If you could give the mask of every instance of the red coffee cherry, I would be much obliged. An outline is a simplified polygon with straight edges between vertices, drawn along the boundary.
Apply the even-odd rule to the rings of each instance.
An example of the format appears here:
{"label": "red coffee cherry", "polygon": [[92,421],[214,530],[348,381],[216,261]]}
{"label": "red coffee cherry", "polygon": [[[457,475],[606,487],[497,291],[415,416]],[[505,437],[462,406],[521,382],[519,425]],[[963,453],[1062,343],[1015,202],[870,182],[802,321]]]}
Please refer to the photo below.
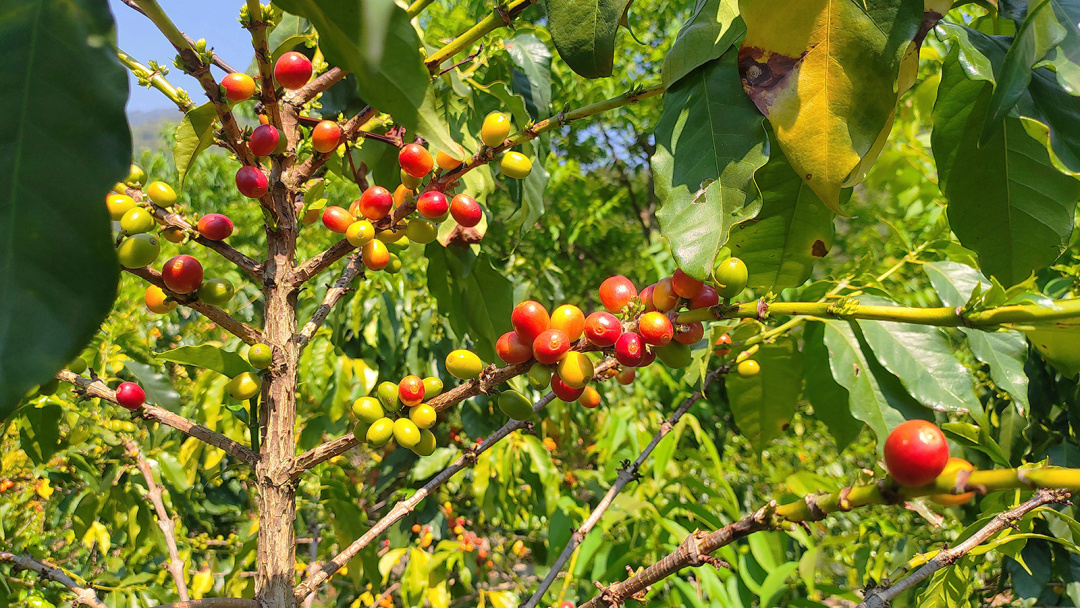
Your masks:
{"label": "red coffee cherry", "polygon": [[480,204],[473,198],[466,194],[462,193],[457,195],[451,200],[450,207],[450,214],[458,224],[464,227],[473,227],[479,224],[483,216],[483,210]]}
{"label": "red coffee cherry", "polygon": [[312,146],[315,151],[322,153],[328,153],[336,149],[340,141],[342,131],[340,127],[335,121],[329,120],[322,120],[312,129]]}
{"label": "red coffee cherry", "polygon": [[567,336],[563,331],[556,329],[548,329],[541,333],[533,342],[533,356],[541,363],[547,365],[553,365],[563,358],[569,350],[570,346],[570,342]]}
{"label": "red coffee cherry", "polygon": [[274,73],[276,81],[284,88],[293,90],[301,88],[310,80],[312,73],[312,65],[309,59],[299,52],[291,51],[282,55],[275,64]]}
{"label": "red coffee cherry", "polygon": [[422,216],[428,218],[438,218],[442,217],[447,213],[449,206],[446,196],[441,192],[432,190],[422,193],[417,201],[416,208],[418,213]]}
{"label": "red coffee cherry", "polygon": [[398,389],[400,401],[405,405],[411,407],[418,405],[423,401],[425,394],[425,388],[422,379],[414,375],[408,375],[399,382]]}
{"label": "red coffee cherry", "polygon": [[434,161],[430,154],[423,146],[414,143],[404,146],[399,153],[399,163],[402,169],[408,174],[417,178],[422,178],[430,173],[434,165]]}
{"label": "red coffee cherry", "polygon": [[385,188],[381,186],[372,186],[365,190],[355,205],[361,215],[372,221],[376,221],[388,215],[393,208],[394,204],[393,195]]}
{"label": "red coffee cherry", "polygon": [[691,299],[698,295],[701,291],[704,285],[702,281],[697,280],[683,272],[681,269],[677,269],[672,276],[672,287],[676,294],[684,298]]}
{"label": "red coffee cherry", "polygon": [[652,293],[652,305],[659,311],[665,312],[676,308],[679,302],[679,295],[674,291],[672,277],[666,277],[657,282]]}
{"label": "red coffee cherry", "polygon": [[203,282],[203,268],[197,259],[188,255],[178,255],[167,261],[162,268],[161,275],[163,281],[169,290],[178,294],[186,294],[196,292]]}
{"label": "red coffee cherry", "polygon": [[550,327],[550,318],[546,309],[537,302],[529,300],[518,304],[514,309],[511,316],[512,325],[522,340],[532,344],[539,335]]}
{"label": "red coffee cherry", "polygon": [[145,401],[145,392],[138,384],[131,382],[124,382],[118,386],[115,392],[117,403],[126,409],[133,410],[142,406]]}
{"label": "red coffee cherry", "polygon": [[227,99],[234,102],[241,102],[251,98],[255,91],[255,83],[253,79],[246,74],[237,72],[228,74],[222,79],[221,84],[225,90]]}
{"label": "red coffee cherry", "polygon": [[220,214],[212,213],[203,216],[199,219],[197,227],[200,234],[207,239],[215,241],[221,241],[228,237],[233,233],[234,227],[233,223],[227,216]]}
{"label": "red coffee cherry", "polygon": [[596,346],[605,347],[614,345],[622,333],[622,327],[620,322],[616,316],[610,313],[601,311],[597,311],[589,315],[586,319],[584,332],[587,339]]}
{"label": "red coffee cherry", "polygon": [[704,328],[702,322],[694,322],[686,325],[680,325],[681,330],[677,328],[674,337],[675,340],[683,344],[690,345],[695,344],[703,338],[704,334]]}
{"label": "red coffee cherry", "polygon": [[621,365],[628,367],[638,367],[642,365],[645,360],[646,354],[645,342],[639,334],[632,332],[626,332],[619,337],[615,344],[615,357]]}
{"label": "red coffee cherry", "polygon": [[607,310],[613,313],[618,313],[634,298],[638,295],[636,288],[628,278],[620,275],[608,278],[601,285],[599,291],[599,295],[601,302]]}
{"label": "red coffee cherry", "polygon": [[268,181],[267,177],[259,168],[251,166],[244,166],[239,169],[236,174],[235,181],[237,187],[241,194],[249,198],[253,198],[257,199],[266,194],[268,190]]}
{"label": "red coffee cherry", "polygon": [[496,346],[496,352],[500,359],[509,364],[514,364],[523,363],[533,358],[533,347],[531,342],[526,342],[514,331],[504,333],[497,341]]}
{"label": "red coffee cherry", "polygon": [[672,340],[674,333],[674,328],[670,320],[665,314],[657,311],[644,313],[639,320],[638,332],[647,344],[655,346],[662,346],[667,344]]}
{"label": "red coffee cherry", "polygon": [[697,296],[691,298],[688,304],[688,308],[692,310],[714,306],[719,303],[719,295],[714,287],[710,285],[703,285],[702,289]]}
{"label": "red coffee cherry", "polygon": [[935,424],[922,420],[910,420],[899,425],[891,431],[884,445],[884,458],[890,474],[899,483],[904,486],[920,487],[933,482],[944,469],[949,459],[949,450],[944,434]]}
{"label": "red coffee cherry", "polygon": [[322,220],[326,228],[335,233],[341,234],[345,234],[352,223],[356,220],[348,211],[341,207],[335,206],[329,206],[324,209],[322,215]]}
{"label": "red coffee cherry", "polygon": [[566,384],[556,373],[551,376],[550,386],[555,396],[566,403],[570,403],[577,400],[581,396],[584,391],[584,387],[580,389],[575,389]]}
{"label": "red coffee cherry", "polygon": [[254,155],[261,157],[266,157],[273,153],[277,148],[281,140],[281,134],[273,125],[260,125],[253,130],[248,143],[249,148]]}

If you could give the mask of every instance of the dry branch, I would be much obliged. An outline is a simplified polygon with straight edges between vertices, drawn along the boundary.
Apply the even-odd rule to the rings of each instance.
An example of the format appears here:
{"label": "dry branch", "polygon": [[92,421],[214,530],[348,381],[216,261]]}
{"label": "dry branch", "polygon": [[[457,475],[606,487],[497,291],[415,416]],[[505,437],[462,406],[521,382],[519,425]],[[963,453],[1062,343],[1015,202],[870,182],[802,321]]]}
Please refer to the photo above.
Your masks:
{"label": "dry branch", "polygon": [[93,589],[83,587],[77,584],[73,579],[60,569],[38,561],[28,556],[22,555],[17,555],[4,551],[0,551],[0,562],[11,563],[16,568],[35,572],[43,578],[63,585],[75,594],[74,606],[83,605],[90,606],[94,608],[109,608],[100,601]]}
{"label": "dry branch", "polygon": [[179,556],[175,538],[175,523],[164,507],[162,488],[154,480],[153,471],[138,445],[133,441],[128,440],[126,444],[128,452],[135,458],[137,466],[145,479],[148,491],[147,495],[154,507],[158,525],[164,536],[166,543],[169,557],[166,567],[173,579],[177,589],[177,594],[181,601],[186,601],[190,599],[185,578],[184,562]]}

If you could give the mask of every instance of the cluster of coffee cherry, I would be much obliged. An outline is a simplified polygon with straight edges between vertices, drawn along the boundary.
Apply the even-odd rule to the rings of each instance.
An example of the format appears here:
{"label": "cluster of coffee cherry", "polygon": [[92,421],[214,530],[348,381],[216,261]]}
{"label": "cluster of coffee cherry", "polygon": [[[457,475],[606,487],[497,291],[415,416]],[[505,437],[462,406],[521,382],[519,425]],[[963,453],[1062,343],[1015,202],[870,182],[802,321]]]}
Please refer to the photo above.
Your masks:
{"label": "cluster of coffee cherry", "polygon": [[366,443],[376,448],[385,446],[392,438],[397,444],[414,451],[418,456],[427,456],[434,452],[437,440],[431,430],[437,420],[437,410],[424,402],[438,396],[443,391],[443,382],[435,377],[421,378],[413,374],[401,379],[397,384],[387,381],[377,387],[377,397],[365,396],[353,402],[352,411],[358,421],[353,430],[354,437],[361,443]]}

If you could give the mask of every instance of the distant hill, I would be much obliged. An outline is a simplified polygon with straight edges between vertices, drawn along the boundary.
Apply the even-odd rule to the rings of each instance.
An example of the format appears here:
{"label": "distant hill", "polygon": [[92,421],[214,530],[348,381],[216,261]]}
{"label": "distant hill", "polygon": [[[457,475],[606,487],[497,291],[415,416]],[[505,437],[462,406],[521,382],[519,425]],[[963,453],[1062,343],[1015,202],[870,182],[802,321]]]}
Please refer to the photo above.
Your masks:
{"label": "distant hill", "polygon": [[131,127],[134,151],[136,157],[145,151],[153,151],[161,149],[166,145],[162,135],[163,131],[173,131],[184,115],[176,109],[161,109],[159,110],[128,112],[128,119]]}

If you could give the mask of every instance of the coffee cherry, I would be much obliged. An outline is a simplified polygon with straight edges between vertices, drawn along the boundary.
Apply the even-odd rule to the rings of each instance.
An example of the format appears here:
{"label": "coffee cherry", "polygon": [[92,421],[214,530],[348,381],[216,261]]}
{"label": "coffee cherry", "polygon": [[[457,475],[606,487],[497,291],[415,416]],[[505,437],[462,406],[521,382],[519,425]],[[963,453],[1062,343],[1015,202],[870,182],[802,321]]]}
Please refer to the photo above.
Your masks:
{"label": "coffee cherry", "polygon": [[161,272],[162,279],[168,289],[174,293],[185,294],[196,292],[203,280],[203,268],[196,258],[188,255],[179,255],[172,258],[165,263]]}
{"label": "coffee cherry", "polygon": [[182,243],[185,237],[185,233],[181,228],[174,226],[167,226],[161,229],[161,236],[165,238],[165,240],[175,243]]}
{"label": "coffee cherry", "polygon": [[127,409],[132,410],[139,408],[144,404],[146,395],[144,390],[138,384],[131,382],[124,382],[117,387],[115,392],[116,402],[121,406]]}
{"label": "coffee cherry", "polygon": [[580,397],[584,390],[581,387],[576,389],[566,384],[556,373],[551,376],[550,386],[552,391],[557,398],[567,403],[571,403]]}
{"label": "coffee cherry", "polygon": [[144,297],[144,301],[147,309],[156,314],[166,314],[174,310],[178,305],[176,301],[167,299],[169,296],[159,287],[155,285],[150,285],[146,290]]}
{"label": "coffee cherry", "polygon": [[106,197],[106,204],[110,217],[114,221],[120,221],[128,211],[136,207],[134,199],[129,196],[122,194],[108,194]]}
{"label": "coffee cherry", "polygon": [[577,306],[565,304],[555,309],[551,314],[550,319],[550,327],[554,329],[558,329],[564,332],[571,343],[578,341],[584,332],[585,320],[585,316]]}
{"label": "coffee cherry", "polygon": [[158,240],[150,234],[137,234],[123,240],[117,249],[117,256],[120,263],[124,268],[141,268],[154,262],[159,255],[160,247]]}
{"label": "coffee cherry", "polygon": [[638,332],[647,344],[655,346],[662,346],[667,344],[672,340],[674,333],[674,328],[670,320],[666,315],[657,311],[645,313],[639,320]]}
{"label": "coffee cherry", "polygon": [[760,372],[760,365],[755,360],[747,359],[738,363],[736,370],[739,375],[744,378],[747,378],[755,376]]}
{"label": "coffee cherry", "polygon": [[201,217],[198,222],[197,228],[201,235],[209,240],[220,241],[230,236],[233,232],[234,227],[232,221],[225,215],[215,213],[211,213]]}
{"label": "coffee cherry", "polygon": [[312,141],[312,146],[315,151],[321,153],[328,153],[334,150],[338,147],[342,133],[340,126],[335,121],[329,120],[322,120],[313,128],[311,137]]}
{"label": "coffee cherry", "polygon": [[257,199],[265,195],[268,190],[268,181],[267,177],[259,168],[252,166],[244,166],[237,171],[235,179],[236,186],[241,194],[249,198]]}
{"label": "coffee cherry", "polygon": [[533,350],[532,343],[522,340],[514,330],[503,334],[496,342],[496,353],[501,360],[508,364],[516,364],[523,363],[533,358]]}
{"label": "coffee cherry", "polygon": [[594,409],[600,405],[601,399],[599,392],[592,386],[585,387],[581,395],[578,399],[578,403],[587,408]]}
{"label": "coffee cherry", "polygon": [[408,375],[399,382],[399,399],[405,405],[411,407],[420,404],[425,398],[424,387],[422,379],[414,375]]}
{"label": "coffee cherry", "polygon": [[264,157],[271,155],[278,147],[281,140],[281,133],[273,126],[268,124],[256,127],[249,138],[248,147],[255,156]]}
{"label": "coffee cherry", "polygon": [[197,294],[199,299],[208,304],[218,306],[222,306],[232,299],[235,294],[235,288],[231,282],[223,278],[216,278],[205,281],[199,288]]}
{"label": "coffee cherry", "polygon": [[494,111],[486,116],[482,124],[480,137],[485,145],[491,147],[496,147],[503,143],[510,133],[511,127],[510,119],[504,114],[500,112]]}
{"label": "coffee cherry", "polygon": [[[967,492],[960,494],[935,494],[928,497],[933,502],[946,506],[957,506],[965,503],[974,497],[974,492]],[[950,457],[941,473],[942,474],[952,473],[964,470],[969,471],[975,470],[975,467],[969,462],[961,458]]]}
{"label": "coffee cherry", "polygon": [[413,177],[421,178],[429,174],[434,166],[434,162],[430,154],[423,146],[414,143],[406,145],[400,150],[398,158],[401,169]]}
{"label": "coffee cherry", "polygon": [[133,235],[148,232],[153,229],[156,224],[151,213],[140,207],[134,207],[126,212],[120,220],[121,229],[128,233]]}
{"label": "coffee cherry", "polygon": [[400,187],[402,187],[409,190],[414,191],[423,183],[423,177],[415,177],[407,173],[403,170],[399,170],[399,174],[401,182]]}
{"label": "coffee cherry", "polygon": [[460,166],[463,162],[467,155],[460,145],[456,145],[456,149],[450,153],[439,150],[436,155],[436,164],[445,171],[450,171]]}
{"label": "coffee cherry", "polygon": [[381,231],[376,234],[376,239],[387,244],[397,243],[403,246],[407,246],[408,244],[405,226],[397,229],[389,229]]}
{"label": "coffee cherry", "polygon": [[729,334],[723,334],[716,342],[713,348],[713,354],[719,356],[727,356],[730,352],[730,346],[732,342],[731,338]]}
{"label": "coffee cherry", "polygon": [[131,164],[129,170],[129,174],[125,180],[126,184],[133,187],[138,187],[145,183],[147,176],[144,170],[136,164]]}
{"label": "coffee cherry", "polygon": [[84,373],[87,370],[88,366],[86,362],[83,358],[79,357],[75,357],[72,361],[67,364],[67,369],[73,373],[80,375]]}
{"label": "coffee cherry", "polygon": [[390,261],[390,254],[386,246],[382,241],[375,239],[364,245],[361,250],[362,259],[365,265],[369,270],[376,271],[382,270],[386,268]]}
{"label": "coffee cherry", "polygon": [[525,179],[531,172],[532,168],[532,164],[530,159],[521,153],[513,151],[509,151],[504,153],[499,162],[499,167],[501,172],[508,177],[514,179]]}
{"label": "coffee cherry", "polygon": [[473,227],[479,224],[483,216],[483,210],[479,203],[473,198],[466,194],[462,193],[455,196],[451,201],[449,210],[451,215],[458,224],[464,227]]}
{"label": "coffee cherry", "polygon": [[552,371],[550,367],[539,364],[534,364],[530,369],[527,376],[530,386],[537,390],[542,390],[550,385]]}
{"label": "coffee cherry", "polygon": [[348,211],[341,207],[337,206],[329,206],[323,209],[322,216],[323,225],[332,232],[339,234],[345,234],[350,226],[355,222],[355,218]]}
{"label": "coffee cherry", "polygon": [[732,257],[718,263],[714,269],[713,275],[717,286],[717,291],[720,296],[726,299],[733,298],[745,289],[748,278],[748,270],[744,262],[738,258]]}
{"label": "coffee cherry", "polygon": [[677,269],[672,276],[672,287],[676,294],[683,298],[691,299],[698,295],[704,286],[703,282],[693,278],[685,273],[681,269]]}
{"label": "coffee cherry", "polygon": [[177,199],[176,193],[170,185],[160,181],[154,181],[147,185],[144,190],[145,193],[153,204],[159,207],[168,208],[175,204]]}
{"label": "coffee cherry", "polygon": [[435,450],[437,446],[436,436],[429,430],[420,430],[420,441],[412,449],[413,452],[422,457],[431,455]]}
{"label": "coffee cherry", "polygon": [[407,202],[410,202],[414,200],[416,196],[416,192],[403,184],[399,184],[396,188],[393,194],[393,207],[396,208]]}
{"label": "coffee cherry", "polygon": [[422,244],[426,244],[436,241],[438,234],[438,229],[435,223],[425,219],[415,218],[408,221],[406,228],[406,235],[410,242],[414,242]]}
{"label": "coffee cherry", "polygon": [[269,345],[262,343],[256,343],[249,348],[247,356],[248,362],[257,369],[267,369],[272,363],[272,349]]}
{"label": "coffee cherry", "polygon": [[533,342],[533,355],[541,364],[550,365],[554,364],[561,360],[567,353],[570,347],[570,342],[565,333],[557,329],[548,329],[541,333]]}
{"label": "coffee cherry", "polygon": [[949,449],[944,435],[938,427],[930,422],[922,420],[909,420],[895,427],[890,433],[884,445],[884,459],[890,474],[901,486],[918,487],[932,483],[943,471],[949,459]]}
{"label": "coffee cherry", "polygon": [[644,360],[646,350],[644,341],[639,334],[632,332],[626,332],[619,337],[615,344],[615,354],[616,358],[621,365],[628,367],[637,367],[641,365]]}
{"label": "coffee cherry", "polygon": [[717,305],[719,302],[719,296],[715,288],[710,285],[703,285],[701,292],[696,296],[690,300],[687,307],[691,310],[705,308]]}
{"label": "coffee cherry", "polygon": [[659,358],[664,365],[672,369],[680,369],[690,365],[692,358],[692,353],[688,345],[677,342],[672,342],[666,345],[654,348],[651,352],[652,358],[648,357],[643,361],[641,367],[646,366],[651,363],[654,358]]}
{"label": "coffee cherry", "polygon": [[312,65],[309,59],[299,52],[291,51],[283,54],[275,64],[274,75],[278,84],[287,89],[295,90],[301,88],[310,80],[312,73]]}
{"label": "coffee cherry", "polygon": [[377,388],[378,399],[384,408],[389,411],[397,411],[402,405],[399,398],[399,392],[398,384],[384,380]]}
{"label": "coffee cherry", "polygon": [[255,91],[255,82],[251,77],[243,73],[236,72],[228,74],[222,79],[221,84],[225,90],[227,99],[233,102],[240,102],[245,101],[251,98]]}
{"label": "coffee cherry", "polygon": [[417,424],[410,419],[400,418],[394,422],[393,429],[394,440],[403,447],[411,449],[418,445],[420,441],[420,430]]}
{"label": "coffee cherry", "polygon": [[366,190],[360,195],[360,199],[353,203],[354,212],[359,211],[360,214],[372,221],[380,220],[386,216],[394,207],[394,197],[387,189],[380,186],[372,186]]}
{"label": "coffee cherry", "polygon": [[673,286],[673,282],[670,277],[666,277],[657,282],[652,293],[652,303],[656,310],[663,312],[669,311],[675,309],[679,302],[679,296],[675,292]]}
{"label": "coffee cherry", "polygon": [[410,409],[409,414],[409,418],[421,429],[427,429],[431,427],[436,423],[437,417],[437,412],[434,408],[427,404],[421,404]]}
{"label": "coffee cherry", "polygon": [[646,287],[639,293],[638,298],[644,306],[646,312],[656,311],[656,307],[652,304],[653,293],[655,289],[655,283]]}
{"label": "coffee cherry", "polygon": [[530,400],[517,391],[512,390],[508,390],[501,393],[498,399],[498,404],[499,408],[504,414],[513,419],[520,420],[526,420],[532,417],[533,413],[533,405]]}
{"label": "coffee cherry", "polygon": [[261,381],[258,375],[252,372],[243,372],[235,377],[227,384],[225,388],[227,392],[234,400],[241,401],[251,399],[259,394]]}
{"label": "coffee cherry", "polygon": [[528,300],[517,305],[513,310],[511,316],[511,322],[514,329],[524,342],[533,343],[539,335],[550,327],[550,318],[546,309],[539,302]]}
{"label": "coffee cherry", "polygon": [[618,318],[608,312],[598,311],[590,314],[585,321],[584,333],[587,339],[593,344],[600,347],[606,347],[614,345],[622,333],[622,326]]}
{"label": "coffee cherry", "polygon": [[586,354],[575,351],[571,351],[566,353],[562,360],[557,363],[556,372],[565,384],[573,388],[581,388],[592,382],[594,375],[594,366],[592,361]]}
{"label": "coffee cherry", "polygon": [[438,377],[425,377],[423,381],[425,392],[425,398],[429,400],[433,399],[442,393],[443,387],[443,382]]}
{"label": "coffee cherry", "polygon": [[460,379],[467,380],[471,380],[479,377],[483,369],[483,363],[477,355],[467,350],[459,349],[451,352],[447,357],[445,362],[447,370],[450,374]]}
{"label": "coffee cherry", "polygon": [[618,383],[622,385],[628,385],[632,384],[636,376],[636,370],[633,368],[624,368],[617,373],[615,377]]}
{"label": "coffee cherry", "polygon": [[429,218],[437,218],[442,216],[447,213],[449,206],[446,197],[442,192],[434,191],[427,191],[420,195],[417,201],[416,208],[418,213],[423,216]]}
{"label": "coffee cherry", "polygon": [[352,412],[361,422],[369,425],[373,423],[384,416],[384,411],[378,399],[368,396],[357,399],[352,406]]}
{"label": "coffee cherry", "polygon": [[620,275],[611,277],[603,281],[599,289],[599,295],[601,302],[608,311],[612,313],[618,313],[638,295],[637,290],[631,281],[625,277]]}
{"label": "coffee cherry", "polygon": [[675,331],[674,339],[680,343],[687,345],[691,345],[695,344],[703,338],[704,334],[704,325],[700,322],[693,322],[686,325],[681,325]]}
{"label": "coffee cherry", "polygon": [[367,442],[372,446],[377,448],[386,445],[394,435],[394,421],[389,418],[383,417],[371,424],[366,434]]}
{"label": "coffee cherry", "polygon": [[375,239],[375,230],[372,224],[366,220],[359,220],[352,223],[346,230],[346,238],[353,247],[362,247]]}

